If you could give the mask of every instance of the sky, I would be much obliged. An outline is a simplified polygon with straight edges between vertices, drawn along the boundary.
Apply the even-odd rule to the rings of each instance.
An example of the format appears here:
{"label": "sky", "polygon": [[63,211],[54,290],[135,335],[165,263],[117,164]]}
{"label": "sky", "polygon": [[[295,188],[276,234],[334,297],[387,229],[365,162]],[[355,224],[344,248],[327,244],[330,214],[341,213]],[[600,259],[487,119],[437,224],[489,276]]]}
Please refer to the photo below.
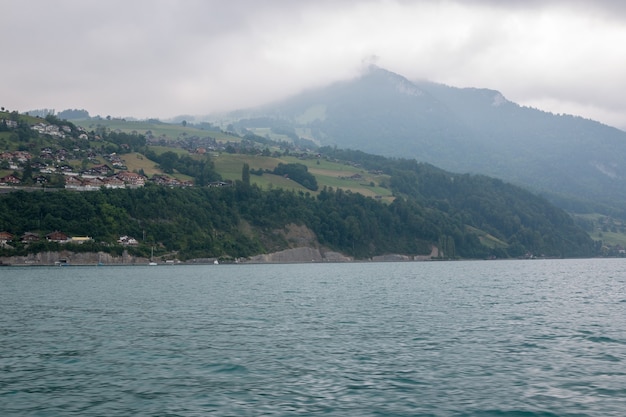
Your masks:
{"label": "sky", "polygon": [[510,101],[547,111],[577,115],[626,129],[626,2],[619,0],[317,0],[313,1],[257,0],[0,0],[0,34],[2,41],[0,69],[0,106],[22,112],[37,109],[87,109],[91,115],[165,119],[181,115],[201,115],[251,107],[283,99],[302,91],[358,76],[371,63],[414,80],[428,80],[458,87],[488,88],[500,91]]}

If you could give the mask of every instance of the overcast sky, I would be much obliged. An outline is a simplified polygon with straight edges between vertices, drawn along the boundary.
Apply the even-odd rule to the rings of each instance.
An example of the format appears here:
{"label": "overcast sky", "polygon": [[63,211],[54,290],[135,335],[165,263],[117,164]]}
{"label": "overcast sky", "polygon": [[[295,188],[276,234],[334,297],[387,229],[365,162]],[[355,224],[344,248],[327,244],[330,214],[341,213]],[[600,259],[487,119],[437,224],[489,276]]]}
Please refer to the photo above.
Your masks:
{"label": "overcast sky", "polygon": [[147,118],[167,118],[183,114],[198,115],[253,106],[273,101],[312,87],[356,76],[369,62],[412,79],[425,79],[460,87],[484,87],[498,90],[511,101],[553,112],[575,114],[626,129],[626,2],[619,0],[454,0],[446,1],[372,0],[368,1],[328,0],[302,1],[264,0],[0,0],[0,34],[2,41],[0,68],[0,105],[12,110],[85,108],[93,115]]}

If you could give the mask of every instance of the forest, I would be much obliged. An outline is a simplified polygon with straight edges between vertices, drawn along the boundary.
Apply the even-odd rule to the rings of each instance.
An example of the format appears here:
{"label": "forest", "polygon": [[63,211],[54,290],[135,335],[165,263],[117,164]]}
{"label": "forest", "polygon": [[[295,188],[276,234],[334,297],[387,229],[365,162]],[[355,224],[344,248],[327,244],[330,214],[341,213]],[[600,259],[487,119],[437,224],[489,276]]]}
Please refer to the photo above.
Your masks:
{"label": "forest", "polygon": [[[10,232],[16,239],[0,250],[2,257],[32,252],[61,249],[59,244],[43,240],[26,246],[18,238],[26,232],[45,234],[58,230],[69,235],[92,237],[93,241],[65,249],[119,253],[122,249],[116,243],[120,236],[134,236],[141,244],[130,250],[139,255],[146,255],[152,246],[160,252],[174,254],[181,260],[205,257],[235,259],[285,249],[289,244],[279,232],[290,224],[305,225],[316,234],[319,244],[358,259],[366,259],[383,254],[429,254],[432,244],[444,249],[446,258],[500,258],[519,257],[531,253],[541,256],[560,257],[592,256],[597,250],[593,241],[564,213],[538,199],[514,199],[519,206],[511,206],[512,196],[503,193],[497,202],[489,196],[489,188],[499,188],[504,192],[509,186],[496,180],[483,180],[474,190],[485,189],[482,193],[460,193],[452,189],[440,198],[426,203],[414,198],[398,197],[390,204],[339,189],[323,188],[317,196],[280,189],[264,190],[240,181],[230,187],[208,188],[168,188],[150,184],[138,189],[104,189],[98,192],[74,192],[63,190],[55,192],[14,192],[0,195],[0,231]],[[481,238],[487,232],[502,244],[485,244]],[[473,179],[460,177],[458,189]],[[460,209],[458,205],[467,206],[467,210]]]}

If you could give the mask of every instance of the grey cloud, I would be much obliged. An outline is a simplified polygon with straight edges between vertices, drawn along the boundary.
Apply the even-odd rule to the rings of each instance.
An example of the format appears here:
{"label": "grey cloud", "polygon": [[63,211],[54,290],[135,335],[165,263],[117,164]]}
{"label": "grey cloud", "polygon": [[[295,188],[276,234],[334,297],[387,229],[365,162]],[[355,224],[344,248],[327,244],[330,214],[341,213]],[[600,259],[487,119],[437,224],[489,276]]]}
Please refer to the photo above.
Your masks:
{"label": "grey cloud", "polygon": [[[0,65],[0,75],[13,82],[0,86],[1,105],[23,109],[42,107],[84,107],[94,113],[144,117],[167,117],[182,113],[198,114],[260,104],[315,86],[356,74],[363,61],[375,55],[379,65],[412,78],[426,78],[454,85],[496,88],[515,101],[539,104],[547,95],[554,110],[594,108],[593,116],[613,121],[626,104],[621,96],[626,60],[617,45],[613,51],[602,47],[614,35],[616,44],[626,42],[626,35],[620,20],[626,18],[626,3],[616,1],[538,0],[514,1],[407,0],[333,1],[302,2],[278,0],[252,1],[184,0],[112,0],[105,2],[77,0],[24,0],[12,2],[0,16],[0,36],[9,41],[4,51],[8,65]],[[530,28],[511,30],[511,24],[540,24],[543,17],[563,24],[562,16],[593,17],[589,24],[594,28],[605,22],[611,32],[586,34],[586,48],[563,44],[563,39],[578,39],[581,28],[569,25],[546,42]],[[588,56],[575,55],[579,48]]]}

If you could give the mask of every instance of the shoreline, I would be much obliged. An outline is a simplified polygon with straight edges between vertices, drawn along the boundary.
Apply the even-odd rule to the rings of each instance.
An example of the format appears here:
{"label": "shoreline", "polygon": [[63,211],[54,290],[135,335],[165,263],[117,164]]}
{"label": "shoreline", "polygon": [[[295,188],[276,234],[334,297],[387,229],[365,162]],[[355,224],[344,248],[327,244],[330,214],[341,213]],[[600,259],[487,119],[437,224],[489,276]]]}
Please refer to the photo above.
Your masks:
{"label": "shoreline", "polygon": [[[164,260],[160,259],[154,260],[159,265],[169,266],[186,265],[215,265],[216,263],[228,265],[235,264],[284,264],[329,263],[376,262],[415,262],[445,260],[433,255],[439,255],[435,247],[430,255],[413,255],[389,254],[377,256],[367,259],[355,259],[335,251],[310,247],[297,247],[267,254],[254,255],[248,258],[232,259],[232,260],[213,257],[191,259],[186,261],[175,259]],[[61,251],[59,252],[43,252],[21,256],[10,256],[0,257],[0,266],[24,267],[33,266],[47,267],[52,266],[146,266],[152,261],[148,258],[131,256],[126,251],[120,256],[115,256],[102,252],[79,252]]]}

